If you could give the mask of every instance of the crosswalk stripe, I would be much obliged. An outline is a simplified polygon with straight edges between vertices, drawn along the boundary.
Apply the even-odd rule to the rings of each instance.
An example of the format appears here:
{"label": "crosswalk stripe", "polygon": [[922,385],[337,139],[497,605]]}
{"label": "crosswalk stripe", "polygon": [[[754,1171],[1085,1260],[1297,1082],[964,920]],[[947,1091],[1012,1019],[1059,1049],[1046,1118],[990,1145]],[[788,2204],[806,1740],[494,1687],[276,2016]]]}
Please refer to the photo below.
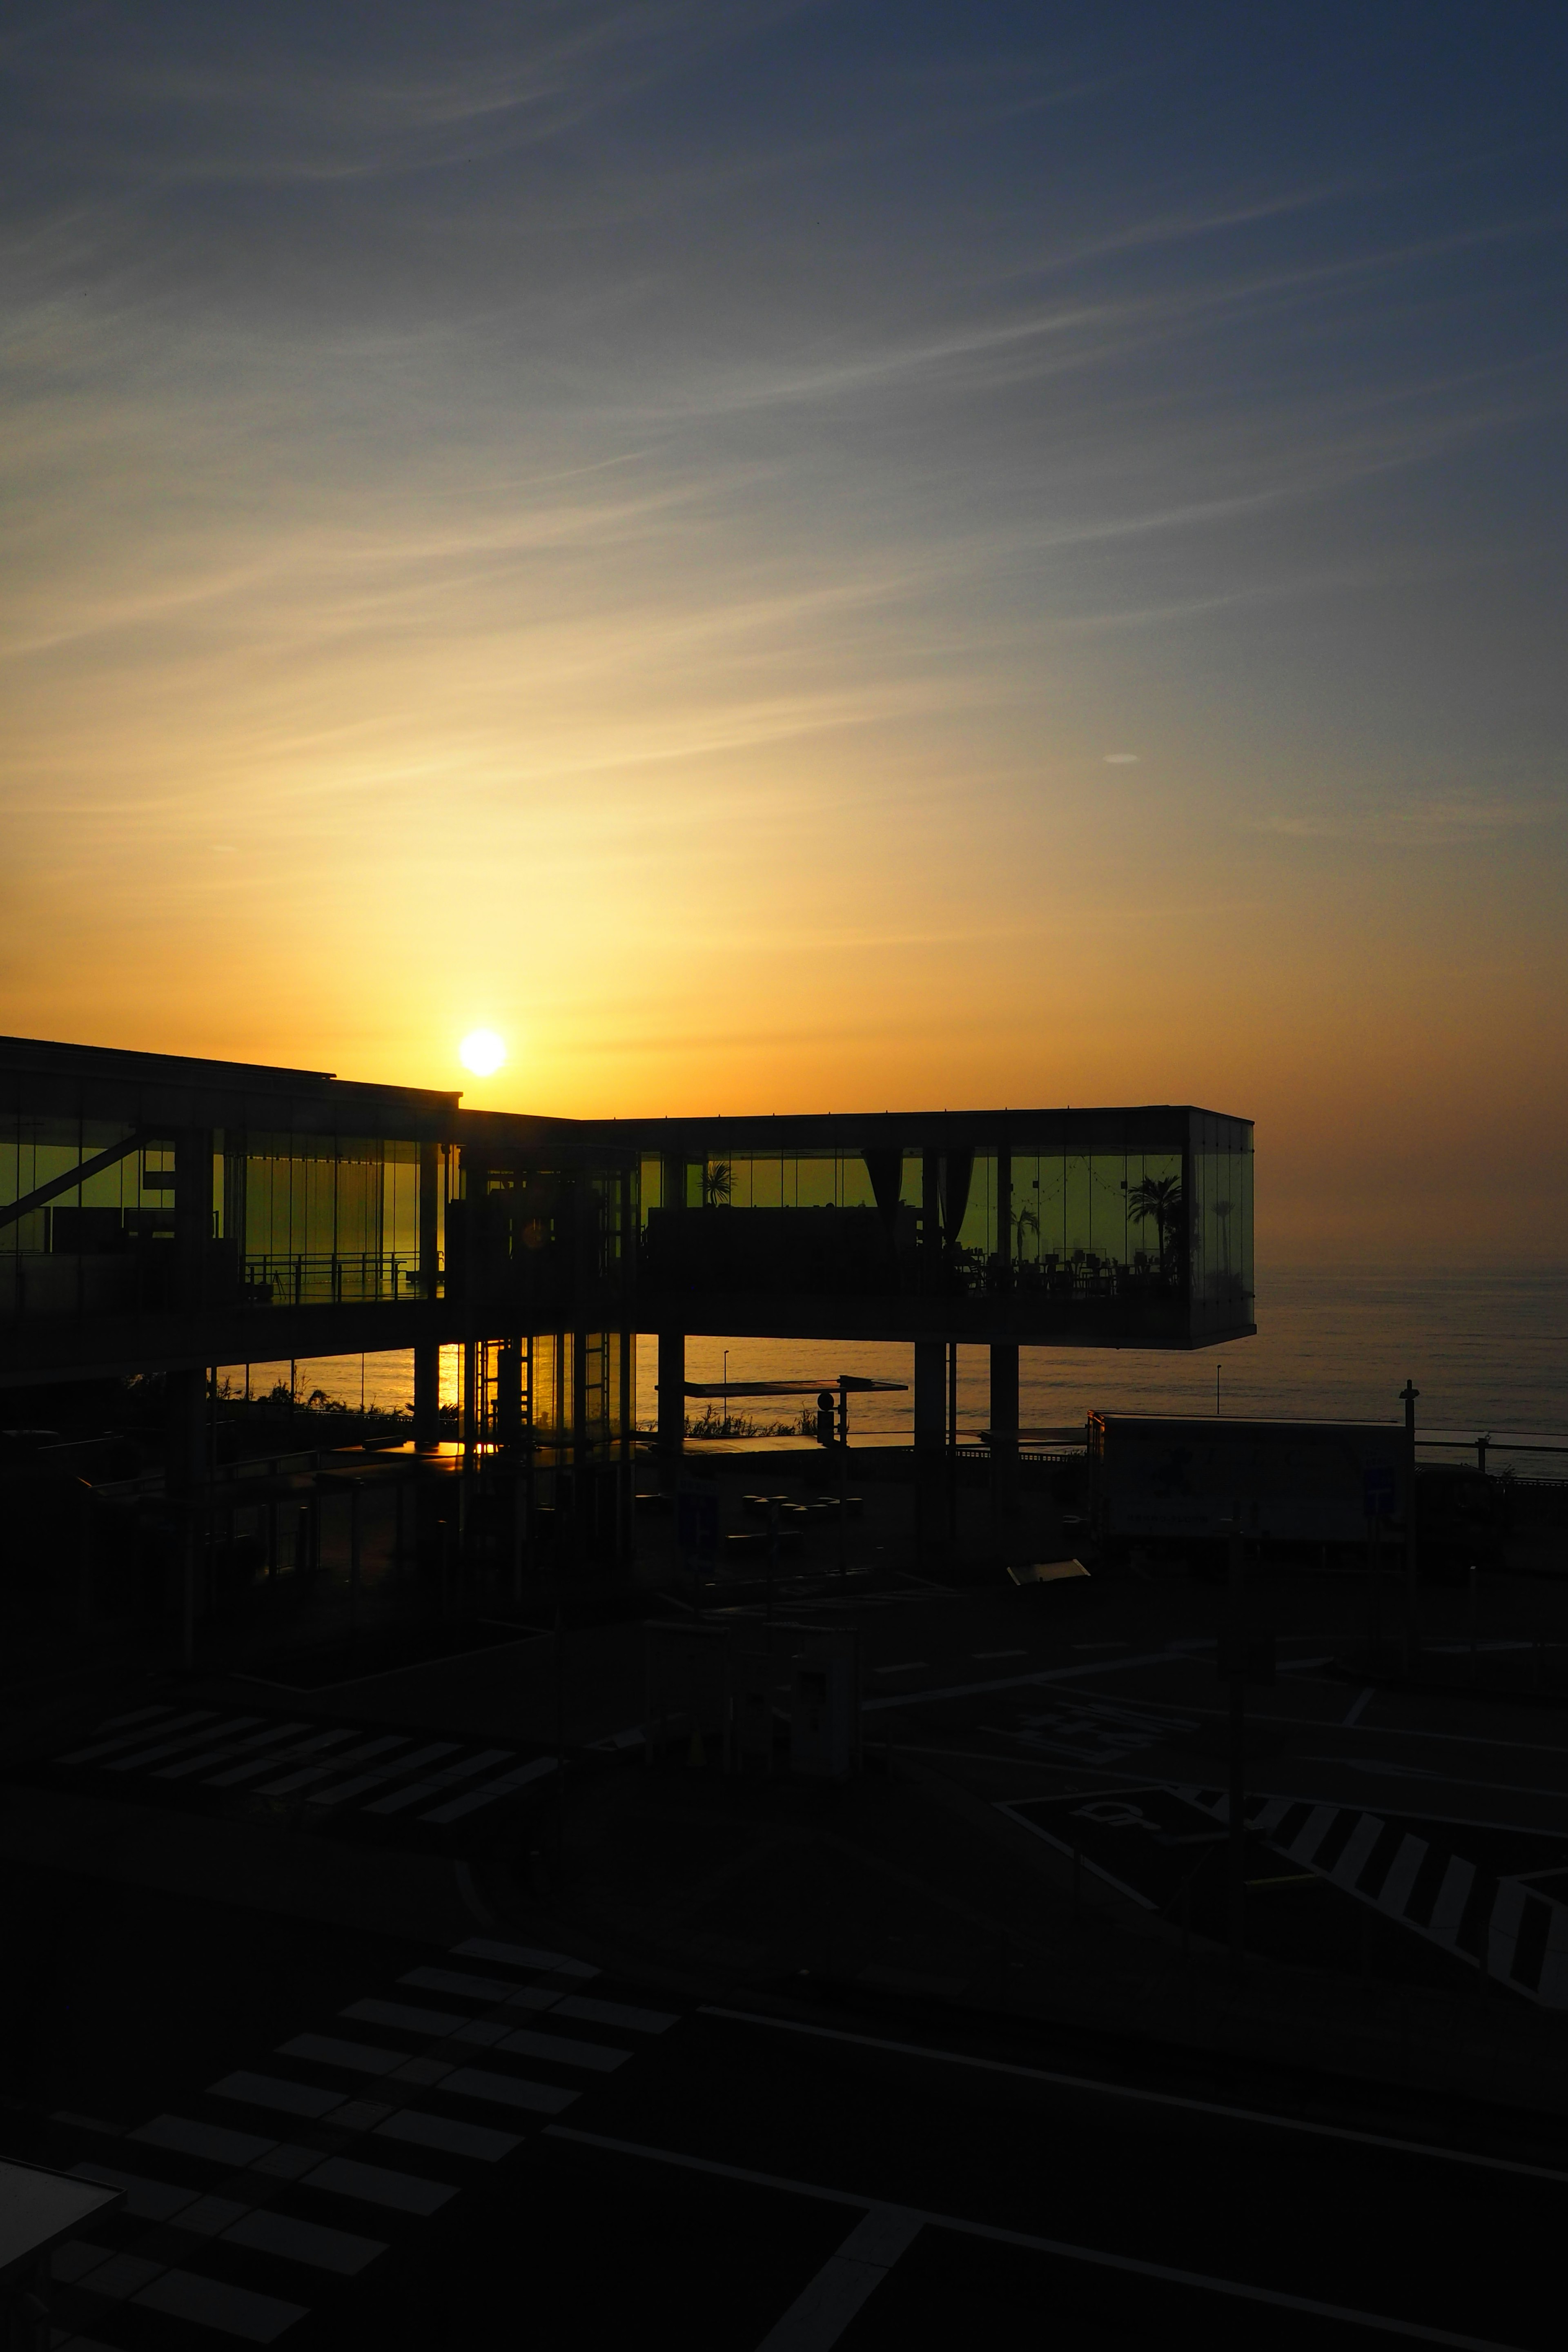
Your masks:
{"label": "crosswalk stripe", "polygon": [[132,2218],[163,2223],[196,2200],[199,2192],[194,2189],[92,2163],[80,2163],[71,2168],[71,2176],[124,2191],[126,2200],[124,2210]]}
{"label": "crosswalk stripe", "polygon": [[339,2015],[353,2021],[386,2026],[438,2039],[451,2034],[469,2021],[464,2016],[374,1999],[360,2000],[340,2011]]}
{"label": "crosswalk stripe", "polygon": [[456,2186],[341,2157],[331,2157],[306,2176],[309,2187],[371,2204],[426,2216],[438,2210],[458,2193]]}
{"label": "crosswalk stripe", "polygon": [[559,2114],[578,2099],[579,2093],[475,2068],[457,2068],[447,2074],[440,2086],[443,2094],[473,2098],[487,2103],[547,2114]]}
{"label": "crosswalk stripe", "polygon": [[132,2130],[128,2138],[187,2155],[209,2158],[234,2169],[249,2165],[270,2151],[275,2144],[271,2140],[185,2117],[163,2115]]}
{"label": "crosswalk stripe", "polygon": [[452,1948],[454,1957],[488,1960],[517,1968],[590,1979],[601,1973],[597,1969],[564,1954],[522,1947],[482,1937],[470,1937]]}
{"label": "crosswalk stripe", "polygon": [[406,1735],[383,1737],[322,1763],[319,1762],[296,1769],[274,1781],[263,1784],[257,1793],[265,1796],[290,1793],[297,1789],[328,1778],[345,1765],[368,1761],[370,1758],[406,1745]]}
{"label": "crosswalk stripe", "polygon": [[1379,1907],[1395,1916],[1402,1916],[1428,1850],[1427,1843],[1406,1832],[1402,1841],[1377,1897]]}
{"label": "crosswalk stripe", "polygon": [[[64,1754],[52,1760],[61,1765],[72,1765],[93,1761],[121,1749],[140,1745],[147,1736],[145,1729],[128,1734],[124,1732],[89,1747]],[[216,1719],[211,1710],[198,1710],[186,1714],[159,1727],[160,1735],[184,1727],[211,1723]]]}
{"label": "crosswalk stripe", "polygon": [[448,1822],[482,1808],[520,1788],[556,1770],[556,1761],[552,1757],[532,1760],[457,1799],[422,1814],[420,1820],[440,1824]]}
{"label": "crosswalk stripe", "polygon": [[1436,1939],[1451,1944],[1456,1940],[1476,1874],[1475,1864],[1458,1856],[1450,1858],[1434,1906],[1430,1924],[1430,1932]]}
{"label": "crosswalk stripe", "polygon": [[649,2034],[661,2034],[679,2021],[676,2015],[590,1998],[568,1997],[556,2004],[556,2015]]}
{"label": "crosswalk stripe", "polygon": [[224,2242],[349,2276],[358,2274],[387,2249],[384,2242],[304,2221],[272,2209],[260,2209],[248,2213],[224,2232]]}
{"label": "crosswalk stripe", "polygon": [[449,2117],[428,2114],[421,2110],[406,2109],[396,2112],[374,2127],[374,2137],[386,2137],[487,2162],[497,2162],[523,2144],[517,2135]]}
{"label": "crosswalk stripe", "polygon": [[402,1810],[429,1795],[436,1794],[446,1787],[505,1760],[514,1750],[490,1750],[481,1752],[410,1786],[398,1790],[364,1808],[369,1813],[386,1814]]}
{"label": "crosswalk stripe", "polygon": [[613,2072],[625,2063],[630,2053],[605,2045],[527,2030],[508,2033],[501,2046],[510,2053],[546,2060],[566,2066],[604,2073]]}
{"label": "crosswalk stripe", "polygon": [[314,2119],[325,2115],[341,2103],[337,2094],[281,2078],[243,2071],[231,2074],[208,2086],[210,2095]]}
{"label": "crosswalk stripe", "polygon": [[1334,1805],[1319,1805],[1314,1807],[1307,1822],[1289,1849],[1293,1857],[1309,1864],[1342,1810]]}
{"label": "crosswalk stripe", "polygon": [[437,1742],[418,1750],[412,1755],[383,1765],[358,1775],[340,1785],[316,1790],[310,1801],[312,1804],[335,1805],[434,1761],[440,1757],[456,1753],[458,1743]]}
{"label": "crosswalk stripe", "polygon": [[[104,1769],[119,1772],[139,1769],[208,1740],[212,1735],[210,1726],[195,1732],[187,1731],[174,1738],[162,1738],[153,1747],[137,1749],[128,1756],[118,1756],[106,1763]],[[260,1719],[256,1717],[240,1717],[230,1727],[236,1731],[253,1729]]]}
{"label": "crosswalk stripe", "polygon": [[279,2046],[279,2054],[373,2075],[388,2074],[404,2063],[405,2053],[313,2033],[304,2033]]}
{"label": "crosswalk stripe", "polygon": [[306,2315],[307,2307],[190,2272],[168,2269],[133,2296],[136,2303],[247,2341],[271,2343]]}
{"label": "crosswalk stripe", "polygon": [[453,1994],[483,2001],[504,2001],[514,1990],[513,1984],[500,1979],[477,1977],[457,1971],[422,1966],[406,1972],[398,1979],[399,1983],[426,1990]]}
{"label": "crosswalk stripe", "polygon": [[217,1746],[209,1748],[193,1757],[187,1757],[174,1764],[162,1767],[153,1777],[160,1779],[184,1778],[215,1764],[270,1746],[305,1728],[300,1722],[275,1725],[239,1739],[225,1739]]}
{"label": "crosswalk stripe", "polygon": [[[275,1755],[257,1760],[253,1759],[241,1765],[210,1777],[205,1785],[219,1788],[234,1786],[269,1769],[283,1759]],[[351,1729],[335,1728],[298,1742],[286,1754],[296,1758],[317,1752],[356,1736]]]}
{"label": "crosswalk stripe", "polygon": [[1328,1874],[1335,1882],[1348,1888],[1353,1888],[1380,1838],[1385,1825],[1380,1818],[1364,1813],[1360,1815],[1342,1851]]}

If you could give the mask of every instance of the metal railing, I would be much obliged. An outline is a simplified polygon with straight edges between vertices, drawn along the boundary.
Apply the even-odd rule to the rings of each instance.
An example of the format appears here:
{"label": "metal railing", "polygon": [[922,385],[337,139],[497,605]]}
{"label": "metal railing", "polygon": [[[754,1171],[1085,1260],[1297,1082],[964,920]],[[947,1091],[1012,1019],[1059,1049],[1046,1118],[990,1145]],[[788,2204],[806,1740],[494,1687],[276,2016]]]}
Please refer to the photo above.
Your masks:
{"label": "metal railing", "polygon": [[320,1253],[246,1254],[242,1261],[242,1294],[246,1303],[261,1306],[338,1305],[373,1300],[417,1300],[426,1297],[417,1251],[386,1255]]}

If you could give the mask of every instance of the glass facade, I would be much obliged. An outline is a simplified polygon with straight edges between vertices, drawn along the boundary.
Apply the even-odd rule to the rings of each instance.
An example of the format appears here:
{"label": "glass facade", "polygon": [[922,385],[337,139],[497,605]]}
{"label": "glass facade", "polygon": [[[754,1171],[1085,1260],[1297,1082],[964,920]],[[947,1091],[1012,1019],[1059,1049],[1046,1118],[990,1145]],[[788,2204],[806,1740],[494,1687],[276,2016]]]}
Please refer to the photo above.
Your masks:
{"label": "glass facade", "polygon": [[1244,1122],[1179,1110],[1131,1116],[1121,1138],[1113,1116],[1061,1117],[1053,1146],[931,1152],[934,1213],[927,1195],[927,1153],[906,1146],[863,1152],[754,1154],[724,1148],[641,1158],[643,1281],[658,1293],[832,1291],[868,1297],[891,1290],[975,1297],[1007,1293],[1053,1322],[1114,1315],[1130,1333],[1140,1314],[1170,1323],[1177,1314],[1231,1330],[1251,1319],[1252,1131]]}
{"label": "glass facade", "polygon": [[252,1134],[243,1139],[243,1148],[221,1161],[223,1204],[216,1231],[238,1269],[243,1298],[251,1305],[338,1303],[420,1297],[419,1149],[416,1143],[362,1138],[305,1138]]}
{"label": "glass facade", "polygon": [[[202,1255],[202,1287],[208,1305],[311,1305],[420,1297],[419,1147],[412,1141],[215,1131],[198,1130],[205,1139],[193,1176],[197,1198],[185,1208]],[[176,1145],[172,1136],[155,1139],[130,1122],[49,1119],[16,1115],[0,1139],[0,1317],[45,1312],[159,1312],[175,1304]],[[39,1192],[47,1197],[18,1213],[5,1214]]]}

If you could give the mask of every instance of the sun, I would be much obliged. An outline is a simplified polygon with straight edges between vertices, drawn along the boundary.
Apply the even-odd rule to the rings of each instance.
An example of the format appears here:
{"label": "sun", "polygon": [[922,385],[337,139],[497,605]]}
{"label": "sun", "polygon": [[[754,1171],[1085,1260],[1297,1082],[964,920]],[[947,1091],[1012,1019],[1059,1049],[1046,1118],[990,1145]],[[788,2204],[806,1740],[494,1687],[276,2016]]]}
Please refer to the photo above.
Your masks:
{"label": "sun", "polygon": [[492,1076],[507,1061],[507,1050],[504,1041],[493,1031],[480,1028],[470,1033],[462,1039],[458,1051],[461,1062],[469,1072],[481,1076]]}

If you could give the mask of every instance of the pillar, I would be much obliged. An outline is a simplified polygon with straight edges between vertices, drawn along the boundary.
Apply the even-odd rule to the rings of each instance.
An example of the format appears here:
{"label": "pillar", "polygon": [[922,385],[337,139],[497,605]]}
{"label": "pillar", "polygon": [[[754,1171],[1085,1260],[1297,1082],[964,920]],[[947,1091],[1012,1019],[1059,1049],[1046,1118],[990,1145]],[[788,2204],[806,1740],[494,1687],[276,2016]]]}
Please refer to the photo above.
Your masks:
{"label": "pillar", "polygon": [[1019,1351],[1016,1343],[993,1342],[990,1349],[990,1454],[993,1549],[1005,1557],[1015,1536],[1018,1504],[1018,1433]]}
{"label": "pillar", "polygon": [[208,1429],[206,1409],[207,1379],[205,1367],[181,1367],[165,1374],[165,1487],[173,1556],[178,1577],[182,1633],[182,1659],[186,1667],[194,1665],[197,1601],[198,1489],[206,1483]]}
{"label": "pillar", "polygon": [[946,1551],[945,1470],[945,1343],[939,1339],[914,1342],[915,1532],[917,1559],[926,1564],[941,1559]]}

